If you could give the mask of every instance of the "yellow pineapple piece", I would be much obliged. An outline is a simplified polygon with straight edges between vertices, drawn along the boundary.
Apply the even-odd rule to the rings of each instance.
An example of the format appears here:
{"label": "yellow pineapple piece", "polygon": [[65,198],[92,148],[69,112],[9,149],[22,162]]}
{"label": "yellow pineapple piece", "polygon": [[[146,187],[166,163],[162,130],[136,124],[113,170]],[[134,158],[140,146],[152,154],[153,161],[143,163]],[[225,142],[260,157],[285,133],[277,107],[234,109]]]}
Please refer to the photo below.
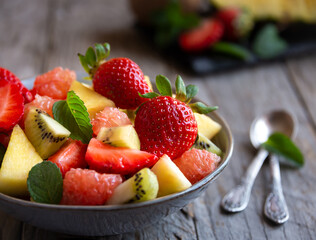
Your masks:
{"label": "yellow pineapple piece", "polygon": [[152,172],[154,172],[157,177],[159,185],[158,196],[158,197],[163,196],[182,191],[192,186],[190,182],[184,175],[172,160],[166,154],[162,156],[152,168]]}
{"label": "yellow pineapple piece", "polygon": [[17,124],[13,130],[9,143],[8,147],[5,154],[0,171],[0,192],[10,195],[15,196],[23,196],[28,194],[27,185],[27,180],[28,174],[32,167],[38,163],[43,161],[32,145],[29,141],[22,129]]}
{"label": "yellow pineapple piece", "polygon": [[70,90],[73,90],[80,98],[84,103],[86,107],[89,114],[91,120],[94,117],[97,112],[101,111],[106,107],[115,107],[115,106],[114,102],[107,98],[94,91],[94,90],[88,87],[77,81],[73,81]]}
{"label": "yellow pineapple piece", "polygon": [[149,76],[145,75],[144,77],[151,90],[153,90],[153,89]]}
{"label": "yellow pineapple piece", "polygon": [[195,113],[194,113],[196,121],[197,121],[198,128],[198,132],[205,136],[206,138],[211,139],[221,130],[221,125],[213,120],[208,116],[203,114]]}

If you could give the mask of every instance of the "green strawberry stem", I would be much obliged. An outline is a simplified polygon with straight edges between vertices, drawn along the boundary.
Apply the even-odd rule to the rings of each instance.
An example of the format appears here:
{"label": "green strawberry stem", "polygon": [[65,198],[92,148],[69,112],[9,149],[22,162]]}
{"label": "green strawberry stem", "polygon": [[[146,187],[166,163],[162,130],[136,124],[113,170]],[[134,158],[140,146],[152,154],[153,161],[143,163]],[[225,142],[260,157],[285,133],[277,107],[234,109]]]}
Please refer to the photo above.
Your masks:
{"label": "green strawberry stem", "polygon": [[78,55],[80,62],[84,69],[89,75],[89,79],[92,79],[96,71],[101,64],[105,62],[110,53],[110,44],[108,43],[100,44],[98,43],[94,45],[95,49],[94,51],[93,47],[89,47],[86,52],[85,55],[78,53]]}
{"label": "green strawberry stem", "polygon": [[[207,106],[204,104],[200,102],[196,102],[192,104],[189,104],[191,100],[195,97],[198,92],[198,87],[194,85],[190,85],[186,86],[185,85],[182,78],[178,75],[176,79],[175,85],[176,89],[176,94],[175,98],[180,101],[187,103],[191,109],[195,112],[203,114],[206,114],[213,111],[218,109],[218,107],[217,106],[211,107]],[[157,75],[156,80],[156,86],[160,94],[154,92],[150,92],[145,94],[140,94],[139,92],[139,96],[151,99],[160,96],[172,96],[172,89],[170,81],[168,78],[162,75]],[[136,111],[136,113],[141,106],[141,104]]]}

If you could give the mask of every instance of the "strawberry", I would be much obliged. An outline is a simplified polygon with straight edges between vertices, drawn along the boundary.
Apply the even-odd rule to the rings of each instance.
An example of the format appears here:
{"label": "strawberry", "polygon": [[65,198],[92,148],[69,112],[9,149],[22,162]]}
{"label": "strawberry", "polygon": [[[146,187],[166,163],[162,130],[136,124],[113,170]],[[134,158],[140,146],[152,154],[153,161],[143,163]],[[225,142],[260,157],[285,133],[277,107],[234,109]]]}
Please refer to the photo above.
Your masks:
{"label": "strawberry", "polygon": [[110,145],[104,143],[94,138],[92,138],[89,142],[85,158],[90,168],[95,170],[99,172],[110,173],[116,173],[124,175],[133,174],[145,167],[150,167],[154,165],[158,159],[155,155],[150,153],[138,150],[126,148],[118,147],[114,147]]}
{"label": "strawberry", "polygon": [[134,109],[147,100],[140,97],[139,93],[143,94],[152,91],[146,80],[139,66],[131,60],[127,58],[114,58],[105,62],[105,58],[109,56],[109,44],[104,44],[104,46],[100,44],[95,44],[96,54],[92,47],[88,48],[85,56],[80,54],[79,55],[80,60],[84,68],[90,75],[93,80],[93,86],[95,91],[112,100],[117,107],[125,109]]}
{"label": "strawberry", "polygon": [[143,104],[138,108],[135,120],[135,129],[139,137],[141,145],[141,150],[152,153],[160,157],[165,154],[166,154],[172,159],[179,157],[184,152],[188,150],[194,143],[196,139],[198,130],[193,110],[202,113],[206,113],[217,109],[217,107],[208,107],[201,103],[188,104],[198,91],[196,86],[190,85],[185,87],[181,77],[178,75],[176,82],[176,98],[171,97],[172,94],[170,81],[165,77],[159,74],[156,79],[156,85],[162,96],[151,93],[152,94],[142,95],[151,99]]}
{"label": "strawberry", "polygon": [[21,88],[19,85],[5,81],[0,81],[0,132],[7,132],[9,131],[18,123],[22,116],[24,111],[24,98],[21,92]]}
{"label": "strawberry", "polygon": [[25,100],[25,103],[27,103],[33,100],[33,95],[23,84],[20,80],[20,79],[16,77],[13,73],[6,69],[0,67],[0,79],[1,83],[3,81],[9,82],[15,84],[19,87],[22,94]]}
{"label": "strawberry", "polygon": [[75,140],[69,139],[56,153],[48,158],[48,160],[56,164],[59,168],[61,172],[63,177],[65,176],[66,172],[67,172],[72,168],[83,168],[87,167],[87,163],[85,161],[85,155],[87,147],[87,145],[78,140]]}
{"label": "strawberry", "polygon": [[97,113],[93,119],[91,121],[93,132],[96,136],[97,135],[102,127],[114,127],[132,124],[126,113],[125,113],[121,111],[117,108],[109,107],[105,107],[102,111]]}
{"label": "strawberry", "polygon": [[201,51],[207,48],[213,44],[220,40],[223,34],[224,30],[223,24],[218,20],[212,18],[208,18],[208,19],[203,20],[199,26],[181,34],[180,35],[178,40],[180,45],[181,49],[187,52],[194,52]]}
{"label": "strawberry", "polygon": [[216,18],[223,22],[224,28],[224,37],[228,40],[233,40],[231,41],[237,40],[245,36],[252,30],[254,23],[254,21],[250,12],[244,9],[239,8],[235,7],[228,7],[230,8],[225,8],[218,11],[216,15]]}
{"label": "strawberry", "polygon": [[63,196],[60,204],[71,205],[103,205],[112,194],[115,188],[123,181],[121,176],[117,174],[100,174],[93,170],[76,168],[78,169],[72,169],[66,173],[65,177],[63,181]]}

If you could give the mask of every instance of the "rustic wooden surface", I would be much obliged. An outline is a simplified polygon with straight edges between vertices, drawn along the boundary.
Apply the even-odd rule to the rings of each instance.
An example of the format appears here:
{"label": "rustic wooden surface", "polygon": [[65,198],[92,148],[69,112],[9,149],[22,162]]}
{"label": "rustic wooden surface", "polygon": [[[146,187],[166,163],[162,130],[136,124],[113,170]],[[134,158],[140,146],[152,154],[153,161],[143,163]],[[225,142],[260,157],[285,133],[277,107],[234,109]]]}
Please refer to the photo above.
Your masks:
{"label": "rustic wooden surface", "polygon": [[[190,75],[177,68],[172,62],[166,62],[159,53],[153,51],[150,45],[133,29],[134,19],[126,0],[96,0],[92,1],[78,0],[0,0],[0,66],[10,69],[20,78],[27,78],[46,71],[60,65],[78,71],[82,71],[76,54],[96,42],[110,42],[112,48],[111,57],[122,56],[131,58],[140,65],[143,71],[153,79],[158,74],[163,74],[174,80],[176,75],[180,73],[186,82],[197,84],[200,88],[199,97],[209,104],[221,106],[218,111],[228,122],[234,135],[235,145],[233,156],[229,165],[213,185],[209,187],[204,195],[197,199],[182,210],[152,226],[132,233],[108,237],[100,237],[96,239],[232,239],[316,239],[316,175],[316,53],[282,62],[267,64],[253,68],[233,71],[201,77]],[[299,129],[295,141],[305,154],[306,164],[302,169],[297,170],[282,168],[282,183],[290,214],[290,221],[278,227],[270,223],[262,216],[264,200],[268,192],[269,174],[268,164],[264,165],[254,185],[249,205],[245,211],[237,214],[225,214],[219,207],[222,196],[236,184],[254,156],[255,150],[251,147],[248,136],[249,127],[253,118],[262,113],[275,108],[284,108],[295,114],[299,123]],[[82,239],[43,230],[20,222],[5,214],[0,212],[0,239],[18,240],[65,239]]]}

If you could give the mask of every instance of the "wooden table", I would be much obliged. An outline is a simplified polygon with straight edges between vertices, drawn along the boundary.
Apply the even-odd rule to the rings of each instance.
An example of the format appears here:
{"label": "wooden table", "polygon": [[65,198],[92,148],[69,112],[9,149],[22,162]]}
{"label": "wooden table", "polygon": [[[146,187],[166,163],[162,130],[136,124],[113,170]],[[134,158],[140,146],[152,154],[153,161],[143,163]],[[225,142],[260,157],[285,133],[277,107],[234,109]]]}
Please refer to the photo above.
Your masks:
{"label": "wooden table", "polygon": [[[95,239],[246,239],[316,239],[316,127],[316,54],[312,53],[298,58],[257,67],[200,77],[187,74],[168,62],[158,53],[153,51],[151,47],[133,27],[134,19],[126,0],[115,1],[105,0],[86,1],[82,0],[0,0],[0,65],[11,70],[20,78],[28,78],[47,71],[59,65],[78,71],[82,71],[76,53],[83,53],[87,47],[97,42],[111,42],[111,57],[123,56],[131,58],[140,65],[144,73],[154,79],[157,74],[162,74],[175,81],[176,74],[180,74],[187,83],[199,85],[199,97],[209,104],[221,106],[218,112],[226,119],[232,130],[235,142],[234,153],[229,165],[217,180],[207,189],[206,193],[180,211],[154,225],[133,233],[107,237],[100,237]],[[268,189],[270,175],[268,165],[264,165],[254,185],[249,205],[245,211],[237,214],[224,214],[219,206],[222,196],[237,183],[255,154],[255,150],[251,146],[248,136],[249,127],[254,117],[275,108],[285,108],[297,116],[299,128],[295,141],[305,154],[306,164],[302,169],[297,170],[282,168],[282,182],[291,217],[288,222],[280,226],[273,225],[263,218],[263,205]],[[0,239],[20,239],[27,240],[44,239],[74,239],[72,237],[40,229],[16,220],[4,213],[0,213]]]}

